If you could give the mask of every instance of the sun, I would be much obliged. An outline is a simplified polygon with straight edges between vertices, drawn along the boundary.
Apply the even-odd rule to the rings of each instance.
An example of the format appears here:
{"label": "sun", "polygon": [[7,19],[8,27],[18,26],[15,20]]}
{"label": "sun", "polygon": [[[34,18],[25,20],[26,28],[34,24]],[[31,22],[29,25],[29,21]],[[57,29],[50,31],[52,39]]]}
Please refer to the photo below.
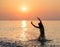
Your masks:
{"label": "sun", "polygon": [[25,5],[20,5],[22,6],[18,7],[18,12],[24,15],[24,14],[28,14],[31,10],[29,6]]}
{"label": "sun", "polygon": [[24,12],[28,11],[27,10],[27,7],[24,6],[20,9]]}

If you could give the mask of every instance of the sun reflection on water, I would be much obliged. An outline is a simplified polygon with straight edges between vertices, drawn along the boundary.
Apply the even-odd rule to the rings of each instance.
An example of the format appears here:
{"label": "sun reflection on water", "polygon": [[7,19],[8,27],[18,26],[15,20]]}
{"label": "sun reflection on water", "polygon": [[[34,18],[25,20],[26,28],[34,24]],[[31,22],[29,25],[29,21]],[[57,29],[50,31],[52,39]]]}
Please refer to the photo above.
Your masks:
{"label": "sun reflection on water", "polygon": [[26,25],[26,21],[24,19],[22,22],[22,27],[21,25],[22,29],[20,36],[20,40],[25,41],[27,40],[25,33],[26,34],[25,32],[27,31]]}
{"label": "sun reflection on water", "polygon": [[24,19],[22,22],[22,27],[21,25],[22,28],[26,27],[26,21]]}

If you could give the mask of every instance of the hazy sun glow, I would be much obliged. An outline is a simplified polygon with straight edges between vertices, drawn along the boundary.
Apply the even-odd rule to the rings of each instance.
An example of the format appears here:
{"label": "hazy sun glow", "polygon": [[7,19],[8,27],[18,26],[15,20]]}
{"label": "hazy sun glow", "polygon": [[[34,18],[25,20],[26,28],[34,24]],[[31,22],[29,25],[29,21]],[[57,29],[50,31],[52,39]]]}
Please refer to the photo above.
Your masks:
{"label": "hazy sun glow", "polygon": [[24,12],[26,12],[27,11],[27,7],[25,6],[24,6],[20,9]]}

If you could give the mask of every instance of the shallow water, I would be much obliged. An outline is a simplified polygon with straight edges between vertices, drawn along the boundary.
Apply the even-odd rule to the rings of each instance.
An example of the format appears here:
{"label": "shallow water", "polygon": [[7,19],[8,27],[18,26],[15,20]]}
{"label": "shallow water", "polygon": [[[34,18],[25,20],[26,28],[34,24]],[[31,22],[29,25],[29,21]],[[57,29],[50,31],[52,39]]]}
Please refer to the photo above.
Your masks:
{"label": "shallow water", "polygon": [[[22,20],[24,21],[0,21],[0,41],[9,42],[13,43],[14,41],[14,44],[16,40],[18,44],[19,41],[19,45],[23,45],[25,47],[60,47],[60,36],[59,38],[60,34],[60,21],[42,21],[45,28],[45,31],[46,39],[51,40],[53,41],[47,42],[46,42],[44,46],[41,46],[40,42],[36,41],[37,40],[34,40],[38,38],[40,33],[39,34],[39,29],[34,28],[31,24],[30,22],[32,21],[28,21]],[[34,24],[38,26],[38,24],[36,24],[40,22],[38,21],[33,21]],[[0,47],[7,47],[9,46],[4,46],[0,45]],[[28,40],[33,40],[31,41]],[[21,42],[20,43],[20,41],[21,41]],[[24,41],[24,42],[23,43],[23,41]]]}

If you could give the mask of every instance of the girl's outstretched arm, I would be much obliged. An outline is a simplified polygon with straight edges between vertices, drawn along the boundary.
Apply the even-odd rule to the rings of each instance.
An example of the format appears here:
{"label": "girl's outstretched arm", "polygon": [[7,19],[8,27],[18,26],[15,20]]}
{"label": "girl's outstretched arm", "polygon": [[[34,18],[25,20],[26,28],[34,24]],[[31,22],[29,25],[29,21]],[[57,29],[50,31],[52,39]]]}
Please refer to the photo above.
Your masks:
{"label": "girl's outstretched arm", "polygon": [[42,23],[41,19],[38,17],[36,18]]}
{"label": "girl's outstretched arm", "polygon": [[31,20],[31,23],[34,27],[39,28],[39,27],[34,25]]}

